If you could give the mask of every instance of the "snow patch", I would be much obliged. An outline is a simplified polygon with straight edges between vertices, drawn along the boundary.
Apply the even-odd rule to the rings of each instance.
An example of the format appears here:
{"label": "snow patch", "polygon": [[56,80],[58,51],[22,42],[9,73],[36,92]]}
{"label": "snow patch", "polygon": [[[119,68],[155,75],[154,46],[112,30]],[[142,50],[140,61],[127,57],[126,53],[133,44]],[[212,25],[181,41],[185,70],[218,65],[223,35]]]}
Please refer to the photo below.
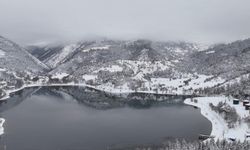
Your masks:
{"label": "snow patch", "polygon": [[0,58],[5,56],[5,52],[4,51],[0,49]]}
{"label": "snow patch", "polygon": [[214,51],[210,51],[206,52],[206,54],[211,54],[216,52]]}
{"label": "snow patch", "polygon": [[54,75],[50,78],[55,79],[60,79],[61,80],[63,78],[68,76],[70,74],[64,73],[58,73]]}
{"label": "snow patch", "polygon": [[110,45],[105,45],[107,46],[98,47],[94,47],[87,49],[82,50],[82,52],[88,52],[94,50],[106,50],[110,48]]}
{"label": "snow patch", "polygon": [[120,72],[124,69],[123,68],[117,65],[113,65],[108,67],[103,67],[97,70],[98,71],[93,71],[96,73],[100,71],[105,71],[116,72]]}
{"label": "snow patch", "polygon": [[[200,75],[194,76],[187,74],[182,74],[183,77],[178,79],[162,78],[151,78],[151,84],[149,85],[153,86],[162,85],[162,87],[166,87],[170,93],[171,90],[171,93],[172,94],[188,94],[188,92],[190,92],[189,94],[192,94],[193,90],[201,88],[213,87],[226,81],[221,78],[216,78],[212,80],[208,81],[205,81],[208,79],[212,77],[213,76]],[[174,89],[176,90],[172,90],[170,89]],[[187,91],[184,93],[182,92]],[[191,88],[192,90],[190,90]]]}
{"label": "snow patch", "polygon": [[183,53],[183,49],[177,48],[173,50],[177,53]]}
{"label": "snow patch", "polygon": [[0,72],[6,71],[6,68],[0,68]]}
{"label": "snow patch", "polygon": [[88,74],[84,75],[81,77],[87,81],[90,80],[94,80],[98,77],[95,75],[86,75]]}

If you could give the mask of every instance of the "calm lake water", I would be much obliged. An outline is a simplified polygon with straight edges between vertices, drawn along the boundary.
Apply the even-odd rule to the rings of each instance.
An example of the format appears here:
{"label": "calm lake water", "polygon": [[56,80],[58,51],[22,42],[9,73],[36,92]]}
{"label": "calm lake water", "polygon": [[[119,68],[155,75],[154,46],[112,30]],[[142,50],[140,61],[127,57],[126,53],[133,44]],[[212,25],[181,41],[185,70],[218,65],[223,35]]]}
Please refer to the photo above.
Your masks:
{"label": "calm lake water", "polygon": [[[134,108],[134,103],[128,105],[124,104],[118,107],[111,107],[107,108],[97,107],[98,103],[92,105],[89,99],[87,103],[83,101],[86,97],[82,96],[81,101],[71,96],[60,90],[48,88],[36,89],[32,88],[23,90],[15,94],[6,102],[0,104],[0,117],[5,118],[4,129],[5,133],[1,135],[0,144],[0,149],[13,150],[102,150],[111,147],[118,147],[134,145],[149,144],[156,144],[160,143],[165,139],[169,137],[175,137],[191,139],[197,139],[199,133],[210,134],[211,130],[211,123],[200,114],[200,110],[180,103],[165,103],[147,102],[147,104],[138,102]],[[95,97],[99,102],[103,97]]]}

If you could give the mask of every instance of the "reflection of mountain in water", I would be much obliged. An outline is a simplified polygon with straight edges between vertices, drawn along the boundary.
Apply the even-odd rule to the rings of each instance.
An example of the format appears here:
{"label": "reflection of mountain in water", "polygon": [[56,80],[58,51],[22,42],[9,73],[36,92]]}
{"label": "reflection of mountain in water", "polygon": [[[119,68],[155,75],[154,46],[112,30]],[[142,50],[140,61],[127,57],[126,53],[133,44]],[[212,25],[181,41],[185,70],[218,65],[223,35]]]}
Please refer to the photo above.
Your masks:
{"label": "reflection of mountain in water", "polygon": [[70,95],[76,100],[80,103],[82,103],[88,106],[98,109],[105,109],[121,107],[127,106],[137,108],[148,108],[154,105],[162,105],[172,103],[177,103],[182,102],[184,97],[172,95],[173,96],[165,95],[150,94],[142,93],[136,93],[128,94],[120,95],[122,94],[116,95],[112,95],[108,93],[85,87],[55,87],[47,89],[56,93],[62,93],[62,91]]}
{"label": "reflection of mountain in water", "polygon": [[89,88],[85,87],[43,87],[41,88],[27,88],[14,93],[10,95],[11,97],[7,100],[0,103],[0,112],[5,111],[19,104],[29,96],[33,94],[38,95],[46,95],[55,97],[59,97],[61,99],[67,99],[64,97],[70,97],[80,103],[93,108],[98,109],[107,109],[114,108],[123,107],[127,106],[137,108],[149,108],[152,106],[169,104],[170,103],[177,103],[182,102],[184,97],[172,95],[173,96],[167,95],[148,94],[142,93],[137,93],[113,95],[104,92]]}
{"label": "reflection of mountain in water", "polygon": [[1,113],[18,105],[22,102],[28,97],[30,96],[38,90],[40,89],[39,87],[35,87],[33,88],[26,88],[23,90],[18,91],[14,93],[12,93],[10,94],[10,98],[6,99],[8,100],[0,101],[0,113]]}
{"label": "reflection of mountain in water", "polygon": [[[10,94],[10,98],[6,100],[2,101],[0,101],[0,113],[1,113],[18,105],[22,102],[28,97],[30,96],[40,88],[26,88],[26,89],[18,91],[14,93]],[[0,118],[0,136],[4,134],[4,128],[3,126],[5,122],[5,119],[4,118]]]}
{"label": "reflection of mountain in water", "polygon": [[[170,96],[162,95],[150,94],[140,93],[136,93],[124,95],[114,95],[108,94],[104,92],[89,88],[85,87],[44,87],[40,88],[39,87],[35,88],[26,88],[11,94],[9,99],[4,101],[0,101],[0,113],[1,113],[18,105],[30,96],[34,94],[34,95],[49,96],[56,97],[62,100],[71,99],[76,101],[81,104],[97,109],[107,109],[123,107],[127,106],[139,109],[144,108],[149,108],[153,106],[161,106],[166,105],[170,103],[177,103],[182,102],[183,98],[181,97]],[[4,130],[3,125],[5,121],[5,118],[0,118],[0,136],[4,134]]]}

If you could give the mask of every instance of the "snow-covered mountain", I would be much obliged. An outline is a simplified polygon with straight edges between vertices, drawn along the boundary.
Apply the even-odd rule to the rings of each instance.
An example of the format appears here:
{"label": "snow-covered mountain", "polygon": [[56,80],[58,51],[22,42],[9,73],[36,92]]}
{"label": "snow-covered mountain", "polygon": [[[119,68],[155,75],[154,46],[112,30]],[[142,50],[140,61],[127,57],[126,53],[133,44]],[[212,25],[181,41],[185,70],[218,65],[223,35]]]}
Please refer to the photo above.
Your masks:
{"label": "snow-covered mountain", "polygon": [[[126,41],[111,40],[91,41],[84,41],[66,44],[59,44],[43,46],[30,46],[26,49],[32,54],[27,53],[24,49],[5,39],[1,46],[0,57],[6,59],[1,68],[2,72],[14,70],[14,75],[6,75],[10,78],[17,79],[17,73],[23,71],[29,74],[38,72],[34,81],[35,76],[31,77],[26,77],[28,83],[33,84],[38,81],[47,84],[57,83],[64,84],[70,83],[79,84],[86,84],[99,90],[115,93],[128,92],[141,92],[167,94],[196,94],[219,93],[235,89],[239,89],[233,91],[249,93],[250,84],[248,85],[250,79],[249,72],[250,44],[249,39],[226,44],[215,45],[205,50],[203,46],[199,44],[180,42],[158,42],[146,40]],[[7,49],[12,49],[15,54],[11,55]],[[14,68],[22,63],[20,70]],[[44,69],[48,71],[43,74],[41,73]],[[23,57],[30,58],[26,62]],[[13,56],[18,58],[13,61]],[[2,82],[2,86],[6,84]]]}
{"label": "snow-covered mountain", "polygon": [[47,69],[49,68],[32,55],[29,53],[23,48],[19,46],[15,43],[5,38],[0,36],[0,65],[2,69],[5,69],[17,71],[22,71],[39,72],[45,69]]}
{"label": "snow-covered mountain", "polygon": [[108,63],[113,62],[120,60],[124,60],[146,62],[158,62],[156,61],[171,63],[176,63],[183,59],[185,55],[186,55],[199,50],[199,47],[195,44],[191,43],[177,42],[152,42],[148,40],[127,41],[123,41],[103,40],[104,41],[80,42],[66,45],[48,46],[41,47],[39,46],[29,46],[28,48],[31,53],[46,64],[52,68],[55,68],[55,70],[64,70],[74,72],[74,70],[78,70],[79,73],[79,67],[86,66],[96,66],[99,64],[104,65],[104,63]]}
{"label": "snow-covered mountain", "polygon": [[24,83],[25,78],[33,76],[42,75],[42,73],[49,69],[48,68],[48,67],[36,58],[29,53],[23,48],[19,46],[15,43],[5,38],[0,36],[0,97],[4,96],[4,92],[1,91],[4,89],[15,89],[22,86]]}
{"label": "snow-covered mountain", "polygon": [[95,62],[99,62],[115,60],[124,60],[147,61],[160,61],[165,60],[176,62],[180,59],[185,55],[193,52],[194,51],[198,51],[202,48],[197,44],[181,42],[153,42],[148,40],[126,41],[102,40],[104,41],[86,41],[68,44],[62,44],[43,46],[28,46],[27,48],[31,54],[35,56],[49,66],[55,68],[61,64],[75,58],[74,56],[79,55],[87,55],[93,58],[92,59],[84,58],[80,58],[87,60],[84,62],[90,61]]}
{"label": "snow-covered mountain", "polygon": [[36,57],[45,64],[52,69],[56,67],[70,59],[75,54],[83,47],[88,43],[76,43],[74,44],[68,44],[70,45],[63,44],[59,44],[44,46],[28,46],[27,49],[30,53]]}
{"label": "snow-covered mountain", "polygon": [[[147,40],[125,41],[103,40],[104,41],[80,42],[76,44],[64,45],[62,49],[55,51],[54,49],[49,51],[53,51],[53,57],[40,60],[48,65],[52,62],[59,62],[54,67],[54,69],[49,73],[52,78],[58,78],[59,80],[63,78],[69,77],[71,81],[93,85],[108,91],[116,91],[112,89],[120,89],[120,91],[132,91],[140,89],[141,91],[150,90],[149,92],[154,92],[161,87],[161,92],[169,94],[182,94],[188,90],[190,94],[193,85],[196,89],[203,88],[201,81],[202,82],[211,77],[200,74],[191,73],[187,71],[182,72],[182,64],[192,54],[201,51],[201,49],[197,44],[181,42],[155,42]],[[211,87],[219,83],[223,82],[223,80],[217,78],[210,84],[205,84],[203,85]],[[48,53],[48,47],[42,52]],[[45,54],[41,54],[36,58],[41,58]],[[64,51],[67,47],[71,47],[70,50]],[[32,54],[36,54],[35,50],[31,50]],[[72,45],[78,48],[71,48]],[[188,84],[189,80],[192,84]]]}
{"label": "snow-covered mountain", "polygon": [[216,45],[204,51],[200,52],[193,53],[186,61],[188,61],[182,65],[188,68],[193,68],[189,69],[200,74],[213,75],[211,76],[220,77],[225,79],[225,83],[221,85],[227,87],[221,90],[230,90],[229,93],[242,94],[240,95],[250,94],[250,56],[250,39],[245,39],[247,40],[242,40],[233,42],[228,44],[222,44]]}
{"label": "snow-covered mountain", "polygon": [[240,75],[245,74],[250,72],[250,39],[245,39],[247,40],[238,41],[228,44],[220,44],[201,52],[193,53],[189,60],[189,65],[195,65],[194,70],[200,73],[203,73],[212,75],[216,75],[218,74],[225,77],[231,78],[236,77]]}

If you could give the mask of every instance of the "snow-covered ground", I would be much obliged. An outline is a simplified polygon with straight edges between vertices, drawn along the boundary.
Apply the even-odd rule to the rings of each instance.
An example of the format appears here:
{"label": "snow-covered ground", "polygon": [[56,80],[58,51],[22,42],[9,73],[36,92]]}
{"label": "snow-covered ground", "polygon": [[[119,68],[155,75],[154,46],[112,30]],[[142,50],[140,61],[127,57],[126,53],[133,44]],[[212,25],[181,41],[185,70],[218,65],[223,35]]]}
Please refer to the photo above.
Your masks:
{"label": "snow-covered ground", "polygon": [[50,78],[55,79],[60,79],[61,80],[63,78],[68,76],[70,74],[64,73],[57,73],[55,74]]}
{"label": "snow-covered ground", "polygon": [[100,71],[105,71],[116,72],[120,72],[124,69],[123,68],[117,65],[110,65],[112,66],[104,67],[103,67],[93,72],[96,73]]}
{"label": "snow-covered ground", "polygon": [[[190,95],[193,94],[194,90],[197,89],[202,88],[213,87],[219,84],[224,83],[225,80],[224,80],[220,78],[214,78],[213,80],[207,81],[206,80],[211,78],[211,76],[201,75],[193,76],[189,75],[183,76],[184,77],[178,79],[162,78],[151,78],[151,81],[144,79],[144,73],[140,72],[138,72],[135,76],[130,78],[138,81],[142,81],[142,85],[141,87],[136,89],[137,92],[149,93],[168,94],[186,95]],[[114,86],[114,85],[110,83],[102,84],[94,87],[110,93],[132,93],[136,90],[129,88],[127,81],[126,83],[123,83],[119,86]],[[82,77],[85,81],[98,79],[96,75],[87,75],[87,74],[82,76]]]}
{"label": "snow-covered ground", "polygon": [[0,68],[0,72],[6,71],[6,68]]}
{"label": "snow-covered ground", "polygon": [[[212,77],[213,76],[200,75],[194,76],[190,76],[186,75],[188,76],[178,79],[160,78],[151,78],[153,85],[158,85],[160,84],[164,86],[162,87],[167,87],[177,88],[176,93],[177,94],[183,94],[183,90],[187,90],[191,89],[195,90],[195,89],[211,87],[215,86],[224,82],[225,80],[221,78],[216,78],[210,81],[205,81],[208,79]],[[188,81],[188,84],[185,84],[186,81]]]}
{"label": "snow-covered ground", "polygon": [[212,54],[216,52],[214,51],[210,51],[206,52],[206,54]]}
{"label": "snow-covered ground", "polygon": [[3,125],[5,121],[5,119],[4,118],[0,118],[0,135],[4,134],[4,129]]}
{"label": "snow-covered ground", "polygon": [[90,80],[94,80],[97,79],[97,75],[86,75],[88,74],[82,76],[82,78],[86,81]]}
{"label": "snow-covered ground", "polygon": [[106,50],[110,48],[110,45],[104,45],[106,46],[94,47],[87,49],[82,50],[82,52],[89,52],[93,50]]}
{"label": "snow-covered ground", "polygon": [[0,58],[5,56],[5,52],[0,49]]}
{"label": "snow-covered ground", "polygon": [[142,72],[145,74],[147,73],[151,73],[157,71],[157,70],[160,71],[160,70],[162,71],[167,69],[174,66],[173,65],[171,62],[167,61],[156,61],[153,63],[146,61],[142,61],[126,60],[118,60],[117,63],[118,64],[122,66],[126,66],[134,71],[135,73]]}
{"label": "snow-covered ground", "polygon": [[[220,97],[198,97],[193,99],[187,99],[183,102],[186,104],[198,107],[201,111],[201,114],[209,120],[212,124],[212,129],[211,136],[214,136],[216,140],[219,139],[227,139],[232,138],[238,140],[242,142],[245,140],[250,140],[250,138],[246,139],[246,133],[247,134],[249,130],[248,124],[244,122],[244,118],[248,116],[249,116],[249,110],[245,110],[245,108],[242,103],[241,101],[239,105],[233,105],[233,100],[229,98],[222,96]],[[223,117],[216,112],[211,109],[209,105],[211,103],[216,106],[219,102],[225,102],[231,106],[231,107],[235,108],[237,113],[240,117],[241,119],[241,123],[237,124],[235,128],[229,128],[226,121],[223,118]],[[194,99],[198,101],[196,103]]]}

